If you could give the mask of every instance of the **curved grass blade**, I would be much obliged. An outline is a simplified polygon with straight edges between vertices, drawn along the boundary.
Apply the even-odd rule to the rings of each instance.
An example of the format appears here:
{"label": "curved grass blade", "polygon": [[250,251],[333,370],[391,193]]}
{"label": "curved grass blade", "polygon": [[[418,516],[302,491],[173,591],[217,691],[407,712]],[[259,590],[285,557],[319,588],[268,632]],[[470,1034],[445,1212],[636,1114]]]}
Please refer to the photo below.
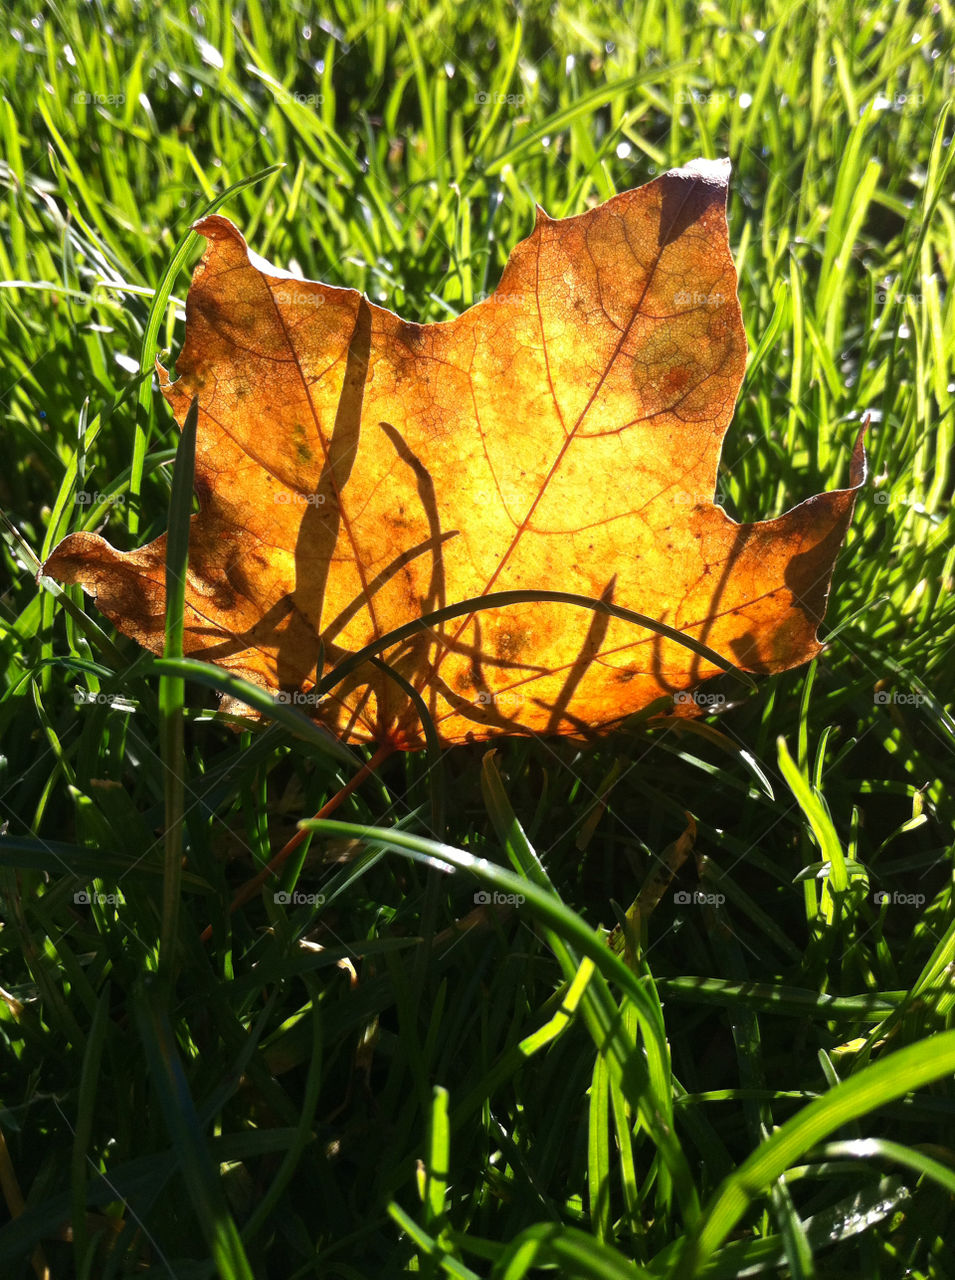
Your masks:
{"label": "curved grass blade", "polygon": [[[686,1160],[672,1127],[672,1095],[666,1087],[669,1063],[661,1057],[658,1010],[635,974],[605,945],[604,941],[551,889],[505,868],[450,845],[392,829],[358,825],[330,819],[308,819],[299,824],[303,828],[366,842],[375,842],[428,865],[444,864],[469,873],[491,889],[520,896],[546,928],[549,942],[560,944],[566,977],[572,980],[580,964],[576,951],[594,961],[596,971],[582,1001],[593,1039],[615,1073],[656,1147],[677,1192],[684,1220],[689,1227],[699,1214],[697,1193]],[[624,990],[641,1028],[647,1064],[625,1032],[622,1014],[608,984],[612,981]]]}
{"label": "curved grass blade", "polygon": [[871,1138],[851,1140],[826,1144],[819,1155],[823,1160],[852,1159],[881,1159],[900,1164],[924,1177],[932,1179],[951,1195],[955,1195],[955,1168],[930,1155],[926,1151],[888,1140]]}
{"label": "curved grass blade", "polygon": [[752,1200],[783,1175],[790,1165],[842,1126],[929,1083],[955,1073],[955,1031],[945,1031],[931,1038],[932,1052],[927,1054],[925,1042],[914,1043],[867,1067],[812,1102],[784,1124],[749,1156],[716,1192],[688,1240],[674,1275],[676,1280],[688,1280],[697,1275],[738,1223]]}
{"label": "curved grass blade", "polygon": [[357,767],[363,760],[342,744],[322,726],[311,720],[293,706],[279,702],[263,689],[206,661],[182,657],[174,659],[153,659],[148,668],[162,675],[178,675],[236,699],[278,723],[297,737],[306,741],[341,763]]}
{"label": "curved grass blade", "polygon": [[747,688],[756,688],[755,682],[749,674],[740,670],[714,650],[664,623],[645,615],[602,600],[568,592],[542,590],[493,592],[450,605],[422,616],[397,628],[350,655],[336,666],[316,686],[315,692],[320,696],[332,689],[362,664],[389,648],[427,629],[449,620],[490,609],[531,602],[563,603],[585,608],[630,622],[680,644],[708,662],[740,680]]}
{"label": "curved grass blade", "polygon": [[491,1274],[494,1280],[524,1280],[532,1268],[548,1266],[557,1268],[557,1275],[583,1280],[651,1280],[656,1274],[631,1262],[616,1250],[579,1229],[554,1223],[545,1223],[528,1228],[513,1240]]}

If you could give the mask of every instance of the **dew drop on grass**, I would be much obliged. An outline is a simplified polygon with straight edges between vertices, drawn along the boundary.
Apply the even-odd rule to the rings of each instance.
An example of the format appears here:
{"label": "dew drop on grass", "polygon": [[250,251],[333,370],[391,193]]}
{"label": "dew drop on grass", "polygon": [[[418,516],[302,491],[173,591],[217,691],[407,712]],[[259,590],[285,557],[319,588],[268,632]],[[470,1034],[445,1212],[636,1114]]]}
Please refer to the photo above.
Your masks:
{"label": "dew drop on grass", "polygon": [[211,43],[200,37],[196,36],[195,39],[197,48],[199,52],[203,62],[217,70],[223,69],[224,65],[224,60],[221,54]]}

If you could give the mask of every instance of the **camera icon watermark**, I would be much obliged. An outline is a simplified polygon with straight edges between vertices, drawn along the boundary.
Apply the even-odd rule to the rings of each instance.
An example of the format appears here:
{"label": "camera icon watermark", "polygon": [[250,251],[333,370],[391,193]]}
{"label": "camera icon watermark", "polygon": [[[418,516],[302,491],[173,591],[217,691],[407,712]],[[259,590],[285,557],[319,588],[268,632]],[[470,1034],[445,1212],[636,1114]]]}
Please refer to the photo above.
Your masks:
{"label": "camera icon watermark", "polygon": [[923,108],[925,103],[924,95],[917,93],[898,92],[890,95],[879,93],[871,104],[875,112],[892,109],[898,111],[917,110]]}
{"label": "camera icon watermark", "polygon": [[319,308],[325,305],[325,298],[323,294],[302,289],[295,290],[283,289],[276,292],[273,296],[276,303],[282,305],[310,306],[315,308]]}
{"label": "camera icon watermark", "polygon": [[484,292],[474,297],[474,303],[489,302],[495,305],[520,307],[525,306],[528,300],[527,296],[521,293],[495,292]]}
{"label": "camera icon watermark", "polygon": [[922,694],[915,692],[901,692],[894,690],[876,690],[873,696],[874,704],[881,706],[892,705],[921,706],[927,703],[928,699]]}
{"label": "camera icon watermark", "polygon": [[522,106],[526,100],[523,94],[496,94],[483,91],[474,93],[474,101],[476,105],[495,105]]}
{"label": "camera icon watermark", "polygon": [[707,104],[726,104],[731,101],[732,95],[726,92],[713,90],[708,92],[692,89],[678,92],[675,97],[676,105]]}
{"label": "camera icon watermark", "polygon": [[498,906],[522,906],[526,900],[524,895],[513,893],[504,893],[497,891],[477,890],[473,896],[474,905],[483,906],[493,905]]}
{"label": "camera icon watermark", "polygon": [[126,500],[126,495],[121,493],[115,494],[108,494],[95,491],[78,490],[74,497],[74,504],[81,506],[105,505],[125,506]]}
{"label": "camera icon watermark", "polygon": [[280,890],[273,893],[273,900],[277,905],[292,906],[306,905],[311,906],[319,906],[324,905],[326,899],[323,893],[307,893],[298,890],[288,891]]}
{"label": "camera icon watermark", "polygon": [[304,494],[293,491],[278,490],[273,494],[273,503],[279,505],[308,506],[319,506],[324,505],[326,500],[325,495],[317,493]]}
{"label": "camera icon watermark", "polygon": [[722,505],[728,500],[728,494],[718,490],[715,494],[705,493],[697,493],[685,491],[676,491],[672,497],[672,501],[679,505],[697,506]]}
{"label": "camera icon watermark", "polygon": [[72,100],[75,105],[116,106],[124,106],[126,102],[126,94],[106,94],[95,92],[77,91],[72,96]]}
{"label": "camera icon watermark", "polygon": [[488,691],[482,691],[473,699],[476,705],[505,707],[510,706],[517,708],[525,702],[525,695],[512,691],[505,690],[497,693],[492,693]]}
{"label": "camera icon watermark", "polygon": [[91,705],[108,706],[118,710],[127,711],[137,711],[137,705],[121,695],[89,690],[77,686],[73,693],[73,701],[75,705]]}
{"label": "camera icon watermark", "polygon": [[79,890],[73,893],[73,901],[76,906],[107,905],[120,906],[125,905],[124,895],[120,892],[110,893],[88,890]]}
{"label": "camera icon watermark", "polygon": [[877,506],[893,506],[912,507],[923,510],[922,501],[920,497],[916,495],[903,493],[891,493],[886,490],[878,490],[873,495],[873,500]]}
{"label": "camera icon watermark", "polygon": [[674,305],[701,306],[720,306],[725,300],[725,296],[718,292],[708,293],[692,290],[680,290],[675,293],[673,299]]}
{"label": "camera icon watermark", "polygon": [[323,104],[325,97],[321,94],[307,94],[299,92],[293,92],[278,90],[273,90],[273,94],[276,104],[285,106],[294,105],[306,107],[317,107]]}
{"label": "camera icon watermark", "polygon": [[325,701],[325,696],[310,692],[304,692],[300,690],[294,691],[280,691],[275,696],[275,701],[284,705],[314,707]]}
{"label": "camera icon watermark", "polygon": [[709,693],[699,690],[683,691],[673,694],[673,700],[674,706],[693,706],[703,709],[711,710],[726,705],[726,695],[719,693]]}
{"label": "camera icon watermark", "polygon": [[674,904],[682,906],[692,905],[699,906],[723,906],[726,900],[725,895],[718,893],[710,893],[698,890],[693,891],[679,890],[673,894]]}
{"label": "camera icon watermark", "polygon": [[923,907],[926,901],[926,895],[919,893],[904,893],[900,891],[891,892],[880,890],[872,894],[873,903],[877,906],[903,905],[912,906],[919,908]]}

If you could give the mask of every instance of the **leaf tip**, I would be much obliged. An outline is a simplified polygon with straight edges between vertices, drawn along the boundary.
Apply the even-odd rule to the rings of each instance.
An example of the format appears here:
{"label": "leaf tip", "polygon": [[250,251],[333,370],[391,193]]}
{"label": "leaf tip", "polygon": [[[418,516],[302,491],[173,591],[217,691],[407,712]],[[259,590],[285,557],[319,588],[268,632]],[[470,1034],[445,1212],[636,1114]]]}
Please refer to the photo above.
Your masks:
{"label": "leaf tip", "polygon": [[231,239],[243,245],[247,243],[236,225],[227,218],[218,214],[209,214],[191,225],[191,230],[209,240],[224,239]]}
{"label": "leaf tip", "polygon": [[867,433],[871,422],[870,414],[866,413],[855,441],[850,466],[850,488],[859,489],[865,484],[868,476],[868,461],[865,446]]}

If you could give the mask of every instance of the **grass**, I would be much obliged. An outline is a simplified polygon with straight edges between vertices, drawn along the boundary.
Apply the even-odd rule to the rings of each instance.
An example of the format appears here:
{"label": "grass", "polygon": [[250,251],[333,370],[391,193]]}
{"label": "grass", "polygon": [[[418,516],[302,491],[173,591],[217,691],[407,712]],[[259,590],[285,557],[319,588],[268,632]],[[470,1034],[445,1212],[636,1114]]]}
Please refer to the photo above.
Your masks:
{"label": "grass", "polygon": [[[0,1262],[4,1276],[97,1277],[529,1277],[935,1276],[954,1275],[955,1089],[953,861],[952,456],[955,375],[952,7],[877,4],[569,5],[335,3],[321,11],[172,1],[160,10],[134,3],[7,7],[0,51],[0,340],[0,504],[7,515],[0,624],[2,764],[0,1081]],[[37,563],[68,530],[101,527],[117,546],[136,546],[186,516],[188,485],[172,480],[177,432],[149,374],[155,351],[178,351],[197,215],[216,201],[257,251],[308,276],[360,288],[411,319],[443,320],[489,290],[539,202],[553,217],[572,214],[698,154],[733,158],[730,228],[752,358],[721,466],[720,499],[738,519],[763,519],[847,478],[852,441],[868,414],[871,474],[836,569],[821,659],[744,692],[727,680],[727,705],[697,728],[638,724],[594,747],[530,739],[385,760],[299,838],[297,826],[346,787],[360,765],[286,707],[260,728],[223,724],[213,694],[175,661],[175,616],[164,667],[108,629],[88,599],[35,582]],[[696,847],[663,897],[652,886],[660,860],[678,867],[690,812]],[[265,887],[231,912],[238,890],[258,873]]]}

